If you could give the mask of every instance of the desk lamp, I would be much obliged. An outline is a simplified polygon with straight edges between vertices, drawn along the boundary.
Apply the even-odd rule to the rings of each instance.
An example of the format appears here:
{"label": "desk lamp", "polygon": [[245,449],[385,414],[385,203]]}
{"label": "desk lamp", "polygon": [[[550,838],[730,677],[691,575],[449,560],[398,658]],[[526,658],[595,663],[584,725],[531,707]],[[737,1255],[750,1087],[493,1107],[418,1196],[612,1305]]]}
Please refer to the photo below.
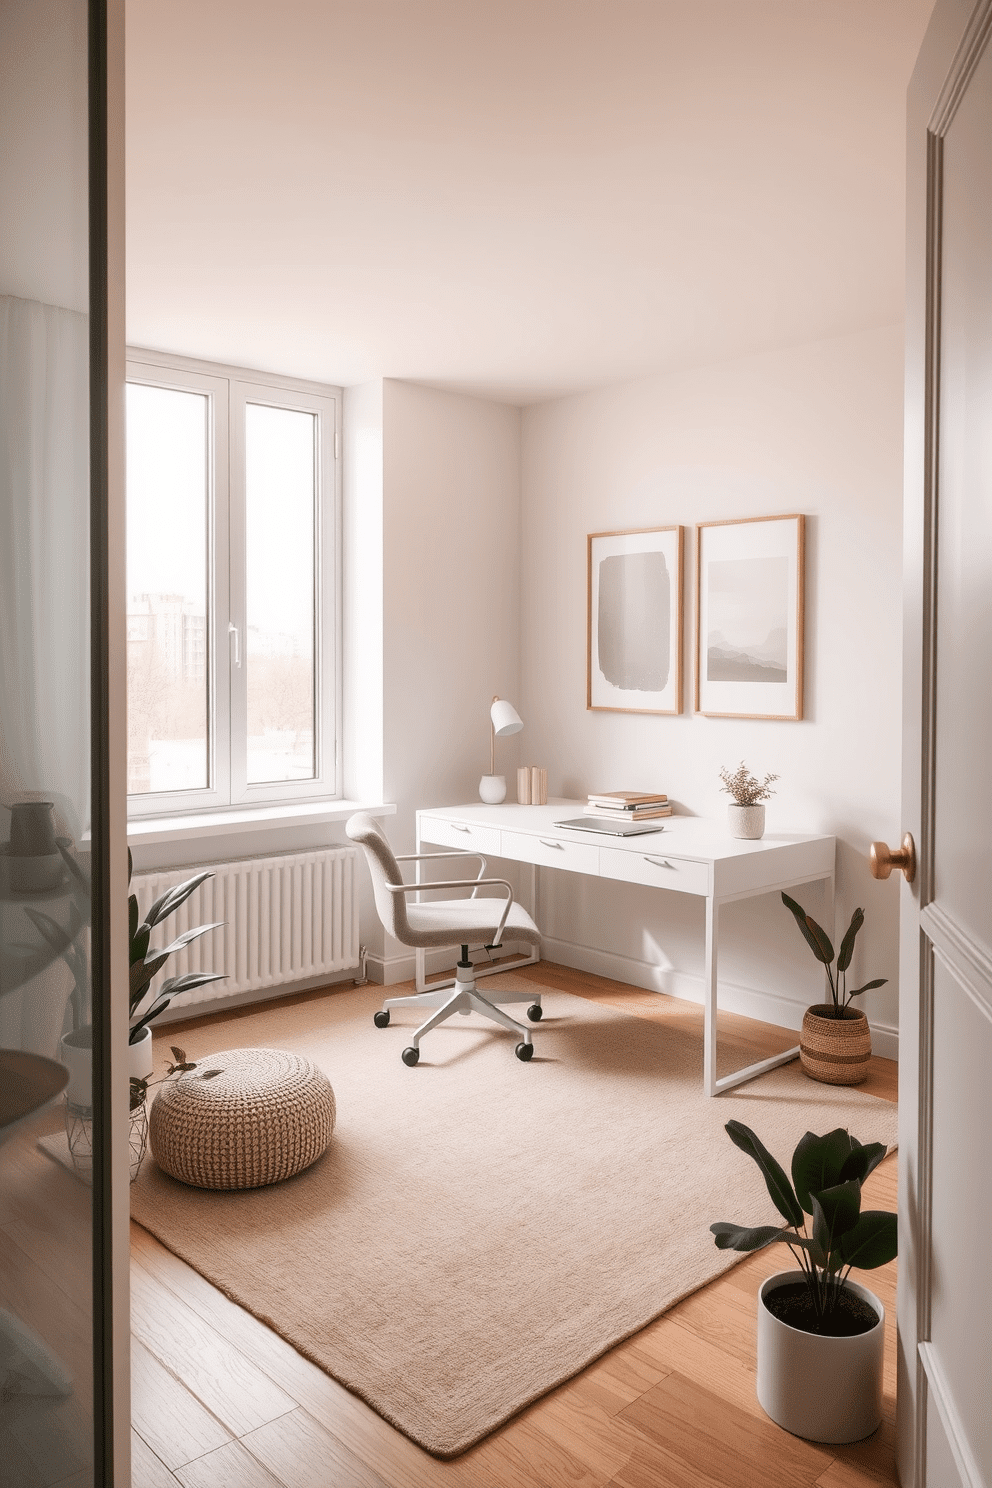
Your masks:
{"label": "desk lamp", "polygon": [[495,738],[510,736],[520,731],[523,727],[523,722],[513,706],[507,701],[494,696],[491,707],[491,766],[490,773],[481,777],[479,788],[480,799],[487,804],[497,804],[503,801],[506,795],[506,781],[504,776],[495,774]]}

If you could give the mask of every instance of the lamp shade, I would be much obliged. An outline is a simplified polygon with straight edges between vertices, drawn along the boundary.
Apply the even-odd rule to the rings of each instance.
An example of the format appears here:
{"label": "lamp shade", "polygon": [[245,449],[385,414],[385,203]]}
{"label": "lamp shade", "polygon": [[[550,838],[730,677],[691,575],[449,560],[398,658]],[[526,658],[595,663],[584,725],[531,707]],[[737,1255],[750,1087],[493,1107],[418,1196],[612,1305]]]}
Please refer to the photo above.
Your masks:
{"label": "lamp shade", "polygon": [[512,735],[520,731],[523,727],[523,722],[512,705],[504,699],[495,698],[491,707],[491,718],[494,731],[497,737],[504,737]]}

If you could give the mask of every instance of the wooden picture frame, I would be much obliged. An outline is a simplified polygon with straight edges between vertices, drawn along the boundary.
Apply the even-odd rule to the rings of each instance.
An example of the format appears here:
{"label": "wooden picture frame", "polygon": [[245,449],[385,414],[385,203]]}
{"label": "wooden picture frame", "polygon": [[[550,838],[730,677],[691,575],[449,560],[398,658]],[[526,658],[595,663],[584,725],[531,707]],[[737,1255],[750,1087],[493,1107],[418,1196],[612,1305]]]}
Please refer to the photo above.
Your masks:
{"label": "wooden picture frame", "polygon": [[804,516],[794,514],[697,524],[696,533],[695,711],[708,716],[798,721],[803,717],[804,635]]}
{"label": "wooden picture frame", "polygon": [[675,715],[682,711],[683,595],[683,530],[682,526],[591,533],[587,539],[587,709]]}

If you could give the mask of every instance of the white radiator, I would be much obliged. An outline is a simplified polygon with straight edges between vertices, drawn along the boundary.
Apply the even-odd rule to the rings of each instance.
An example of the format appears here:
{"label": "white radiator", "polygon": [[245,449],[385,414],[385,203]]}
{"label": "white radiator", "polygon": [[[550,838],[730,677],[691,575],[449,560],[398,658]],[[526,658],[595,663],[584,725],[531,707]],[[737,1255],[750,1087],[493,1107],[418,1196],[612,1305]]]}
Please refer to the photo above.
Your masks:
{"label": "white radiator", "polygon": [[224,922],[220,928],[195,940],[189,947],[171,957],[164,970],[164,977],[200,971],[226,972],[226,979],[178,995],[171,1006],[180,1007],[300,981],[352,968],[359,963],[358,901],[355,878],[356,848],[346,847],[135,874],[132,881],[141,917],[159,895],[205,869],[213,874],[163,924],[152,931],[152,945],[164,947],[182,932],[204,923]]}

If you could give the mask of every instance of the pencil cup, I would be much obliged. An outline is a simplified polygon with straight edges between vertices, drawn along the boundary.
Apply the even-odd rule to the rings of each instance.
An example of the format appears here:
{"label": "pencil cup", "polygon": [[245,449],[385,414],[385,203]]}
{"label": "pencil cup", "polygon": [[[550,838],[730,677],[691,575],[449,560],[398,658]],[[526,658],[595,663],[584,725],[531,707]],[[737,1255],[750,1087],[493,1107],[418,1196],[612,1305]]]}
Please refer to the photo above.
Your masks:
{"label": "pencil cup", "polygon": [[531,793],[532,771],[530,765],[517,768],[517,800],[519,804],[531,804]]}
{"label": "pencil cup", "polygon": [[547,769],[542,767],[531,767],[530,802],[536,805],[543,805],[547,803]]}

